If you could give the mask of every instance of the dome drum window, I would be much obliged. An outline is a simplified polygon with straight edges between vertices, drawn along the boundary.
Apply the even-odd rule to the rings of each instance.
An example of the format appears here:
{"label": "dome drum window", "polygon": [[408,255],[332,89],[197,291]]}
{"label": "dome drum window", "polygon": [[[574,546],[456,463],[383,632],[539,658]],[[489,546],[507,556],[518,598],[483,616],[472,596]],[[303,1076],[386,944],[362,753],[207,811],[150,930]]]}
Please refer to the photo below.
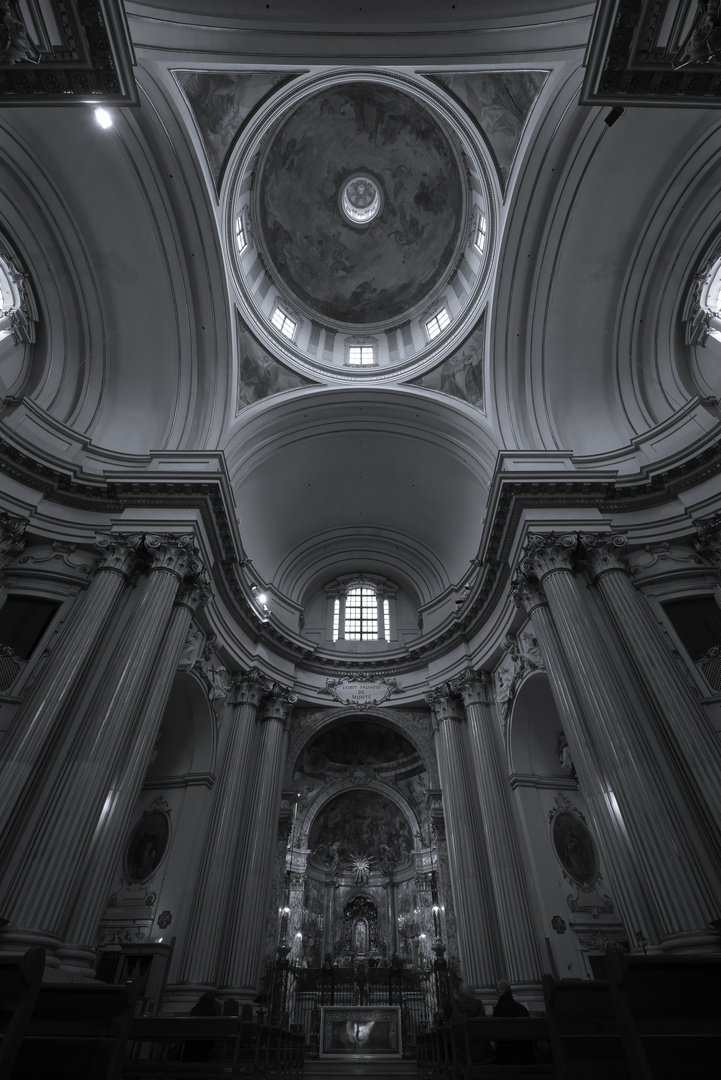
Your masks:
{"label": "dome drum window", "polygon": [[447,308],[443,307],[430,319],[426,321],[426,329],[428,337],[431,341],[440,336],[445,329],[450,325],[451,319]]}
{"label": "dome drum window", "polygon": [[247,229],[242,214],[239,214],[236,219],[235,228],[235,233],[237,250],[239,255],[244,252],[248,245]]}
{"label": "dome drum window", "polygon": [[297,326],[296,322],[279,307],[275,307],[271,320],[272,324],[282,335],[290,340],[294,338]]}

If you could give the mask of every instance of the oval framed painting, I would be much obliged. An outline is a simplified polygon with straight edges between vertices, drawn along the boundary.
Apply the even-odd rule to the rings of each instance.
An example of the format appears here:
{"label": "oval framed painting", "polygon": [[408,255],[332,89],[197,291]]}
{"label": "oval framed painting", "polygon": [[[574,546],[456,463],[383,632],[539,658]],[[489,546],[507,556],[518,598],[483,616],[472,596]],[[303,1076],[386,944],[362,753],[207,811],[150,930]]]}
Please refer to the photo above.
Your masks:
{"label": "oval framed painting", "polygon": [[589,885],[597,878],[599,870],[598,857],[594,841],[588,828],[580,817],[567,811],[562,811],[553,817],[552,830],[552,839],[555,852],[567,876],[579,885]]}
{"label": "oval framed painting", "polygon": [[147,881],[154,873],[161,862],[167,850],[170,832],[170,823],[169,816],[161,810],[152,810],[144,815],[135,825],[128,840],[124,856],[124,872],[127,879],[137,884]]}

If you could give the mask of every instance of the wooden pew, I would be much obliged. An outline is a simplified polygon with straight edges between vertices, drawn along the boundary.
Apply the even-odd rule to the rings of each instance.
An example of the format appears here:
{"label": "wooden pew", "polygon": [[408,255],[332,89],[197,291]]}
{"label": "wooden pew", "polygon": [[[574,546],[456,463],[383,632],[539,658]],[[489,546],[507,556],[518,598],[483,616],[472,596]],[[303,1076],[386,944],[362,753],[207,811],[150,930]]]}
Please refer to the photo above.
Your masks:
{"label": "wooden pew", "polygon": [[527,1077],[555,1077],[556,1073],[554,1066],[549,1064],[494,1064],[493,1059],[493,1050],[489,1048],[490,1043],[507,1042],[549,1043],[550,1038],[548,1021],[544,1018],[520,1017],[479,1017],[451,1023],[453,1054],[453,1076],[463,1077],[467,1080],[490,1080],[497,1077],[512,1080]]}
{"label": "wooden pew", "polygon": [[549,1032],[556,1073],[559,1080],[630,1080],[631,1075],[607,980],[555,980],[549,975],[543,975],[543,986]]}
{"label": "wooden pew", "polygon": [[606,968],[611,996],[627,1055],[633,1080],[702,1080],[718,1072],[721,1058],[721,959],[701,956],[625,956],[618,949],[608,948],[606,954]]}
{"label": "wooden pew", "polygon": [[11,1080],[119,1080],[124,1049],[137,993],[129,982],[125,987],[100,984],[49,984],[40,987],[32,1014],[16,1058]]}
{"label": "wooden pew", "polygon": [[[273,1077],[279,1080],[295,1080],[303,1075],[304,1038],[302,1034],[232,1017],[151,1017],[135,1018],[130,1025],[127,1055],[122,1070],[123,1080],[139,1077],[155,1080],[197,1080],[232,1077]],[[208,1047],[209,1056],[199,1055],[205,1060],[194,1060],[193,1046]]]}
{"label": "wooden pew", "polygon": [[24,1035],[30,1022],[33,1009],[39,992],[45,964],[45,951],[41,948],[32,948],[18,959],[0,958],[0,1076],[9,1078]]}

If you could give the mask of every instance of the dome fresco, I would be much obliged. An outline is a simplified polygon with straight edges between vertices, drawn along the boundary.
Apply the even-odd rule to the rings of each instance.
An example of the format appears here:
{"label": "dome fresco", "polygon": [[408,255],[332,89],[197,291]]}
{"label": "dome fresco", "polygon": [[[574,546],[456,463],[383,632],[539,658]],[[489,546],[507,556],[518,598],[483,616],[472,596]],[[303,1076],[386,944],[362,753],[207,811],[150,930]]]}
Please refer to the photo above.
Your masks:
{"label": "dome fresco", "polygon": [[[366,325],[396,319],[423,301],[446,273],[456,253],[464,217],[464,191],[456,155],[436,120],[415,98],[391,86],[360,82],[328,87],[304,101],[283,124],[270,145],[261,168],[258,216],[262,243],[281,280],[296,296],[321,316],[341,323]],[[353,177],[362,177],[380,193],[379,210],[368,222],[353,221],[342,209],[343,195]]]}

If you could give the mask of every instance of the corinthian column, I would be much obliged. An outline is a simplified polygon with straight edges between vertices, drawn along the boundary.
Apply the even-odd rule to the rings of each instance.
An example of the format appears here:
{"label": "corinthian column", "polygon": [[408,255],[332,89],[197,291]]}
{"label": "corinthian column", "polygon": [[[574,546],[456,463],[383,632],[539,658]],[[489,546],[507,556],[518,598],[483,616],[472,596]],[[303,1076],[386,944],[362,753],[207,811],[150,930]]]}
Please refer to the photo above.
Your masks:
{"label": "corinthian column", "polygon": [[105,633],[132,572],[141,536],[104,535],[96,538],[100,559],[89,587],[75,605],[63,635],[14,716],[12,726],[0,750],[0,863],[5,866],[26,822],[36,783],[55,751],[57,729],[81,677],[86,673],[89,660]]}
{"label": "corinthian column", "polygon": [[668,773],[649,719],[641,714],[638,701],[629,696],[622,677],[609,656],[574,573],[578,536],[552,534],[530,536],[520,574],[542,585],[571,671],[582,711],[566,733],[583,787],[600,831],[605,856],[614,873],[614,886],[622,893],[624,906],[639,918],[644,908],[648,922],[632,928],[643,930],[652,941],[659,942],[692,932],[702,934],[717,912],[719,886],[697,833],[682,811],[684,798]]}
{"label": "corinthian column", "polygon": [[498,733],[499,726],[493,712],[491,679],[487,672],[468,669],[450,687],[461,691],[468,719],[468,730],[488,857],[488,861],[505,963],[503,976],[513,982],[540,982],[542,971],[541,959],[534,931],[534,921],[528,895],[520,847],[514,821],[510,788],[506,777]]}
{"label": "corinthian column", "polygon": [[[14,942],[33,941],[39,931],[46,946],[61,938],[86,855],[117,800],[118,763],[126,760],[130,751],[137,712],[158,655],[178,589],[186,576],[196,576],[202,568],[197,558],[192,535],[144,535],[139,547],[149,562],[147,576],[136,605],[96,692],[63,743],[53,783],[45,793],[45,800],[22,840],[23,862],[15,865],[3,884],[2,916],[12,923],[2,934]],[[88,950],[84,960],[91,963],[94,955]]]}
{"label": "corinthian column", "polygon": [[679,772],[687,804],[696,808],[696,819],[701,830],[706,832],[712,859],[721,866],[721,836],[718,825],[718,810],[721,805],[721,772],[719,768],[719,743],[708,716],[682,677],[666,643],[641,594],[635,589],[619,556],[627,545],[627,537],[617,534],[582,534],[580,540],[584,554],[584,566],[603,599],[606,612],[626,654],[631,659],[640,684],[653,705],[653,719],[664,739],[664,757],[670,771]]}
{"label": "corinthian column", "polygon": [[93,949],[98,925],[106,905],[107,895],[123,840],[128,830],[132,813],[137,803],[177,669],[180,656],[193,616],[199,605],[207,603],[210,593],[206,572],[199,573],[195,564],[193,577],[182,584],[170,616],[170,620],[130,733],[126,741],[127,752],[125,758],[117,762],[102,820],[94,835],[78,877],[75,896],[68,904],[68,918],[63,933],[65,944],[60,951],[62,956],[69,956],[78,949]]}
{"label": "corinthian column", "polygon": [[238,891],[232,898],[225,937],[226,953],[221,959],[219,985],[244,994],[257,989],[265,946],[265,929],[272,882],[272,873],[288,738],[287,732],[292,706],[298,698],[280,687],[276,687],[261,704],[259,719],[262,726],[258,764],[247,820],[238,826],[245,832],[246,840],[242,862],[239,866]]}
{"label": "corinthian column", "polygon": [[274,685],[256,669],[236,676],[233,685],[233,707],[228,738],[215,791],[211,815],[191,908],[177,982],[190,985],[199,991],[216,987],[217,973],[227,947],[225,936],[227,924],[234,916],[238,892],[233,886],[238,869],[243,863],[243,854],[249,831],[247,821],[251,806],[250,797],[256,762],[257,711],[262,698]]}
{"label": "corinthian column", "polygon": [[453,898],[457,924],[459,953],[463,978],[477,986],[493,986],[501,974],[501,959],[498,952],[498,923],[483,832],[480,808],[467,767],[467,751],[463,732],[464,720],[461,702],[451,694],[447,685],[426,696],[435,717],[435,743],[445,814],[448,854],[451,873]]}

